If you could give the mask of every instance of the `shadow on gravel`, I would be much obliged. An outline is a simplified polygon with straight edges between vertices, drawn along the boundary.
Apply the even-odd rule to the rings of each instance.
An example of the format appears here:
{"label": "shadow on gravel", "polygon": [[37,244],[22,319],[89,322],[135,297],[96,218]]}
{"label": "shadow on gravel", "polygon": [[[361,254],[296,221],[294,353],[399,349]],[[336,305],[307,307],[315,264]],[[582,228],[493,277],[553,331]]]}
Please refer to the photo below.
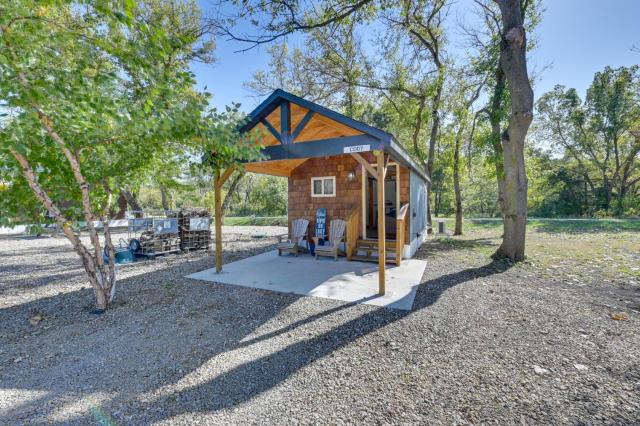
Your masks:
{"label": "shadow on gravel", "polygon": [[44,249],[47,255],[55,254],[59,254],[63,255],[68,253],[72,253],[72,247],[55,247],[47,246],[43,248],[31,249],[23,249],[16,251],[5,253],[0,254],[0,259],[11,259],[18,260],[22,259],[26,256],[37,255],[42,255]]}
{"label": "shadow on gravel", "polygon": [[[142,405],[139,410],[154,413],[162,413],[160,419],[168,419],[185,413],[217,411],[243,403],[276,386],[306,366],[379,329],[411,315],[436,303],[442,294],[454,286],[479,278],[501,273],[509,269],[513,264],[501,261],[495,261],[477,268],[470,268],[423,282],[419,288],[412,311],[404,311],[381,308],[374,308],[369,312],[326,332],[307,340],[301,340],[276,352],[261,357],[232,369],[203,384],[192,387],[187,390],[165,396],[150,403]],[[348,303],[309,317],[276,331],[247,342],[238,343],[233,349],[253,344],[259,341],[277,336],[303,324],[320,320],[339,311],[351,308],[354,304]],[[197,406],[192,403],[167,412],[167,407],[174,406],[176,401],[198,401]]]}
{"label": "shadow on gravel", "polygon": [[[244,341],[246,337],[277,316],[302,296],[187,280],[182,278],[213,263],[213,257],[177,262],[162,269],[122,280],[119,287],[120,301],[103,316],[95,317],[88,313],[92,298],[90,288],[0,309],[0,322],[4,327],[0,342],[5,351],[0,357],[4,364],[0,377],[0,389],[46,392],[46,396],[37,396],[2,412],[0,422],[16,423],[16,418],[24,418],[53,409],[57,411],[83,396],[101,393],[114,395],[104,405],[114,407],[129,403],[138,396],[178,383],[188,376],[197,378],[199,368],[223,353],[269,340],[315,321],[320,321],[341,311],[353,309],[355,304],[344,304],[306,317],[269,333]],[[147,413],[148,419],[163,420],[194,412],[215,412],[247,401],[271,389],[312,363],[379,329],[430,307],[450,288],[477,278],[502,273],[511,267],[508,262],[494,261],[481,267],[469,268],[422,282],[418,290],[412,311],[402,311],[359,305],[358,309],[367,309],[366,313],[323,333],[305,339],[230,369],[203,383],[150,400],[142,401],[135,408],[138,413]],[[43,326],[51,323],[51,329],[29,326],[28,319],[33,312],[44,313]],[[256,254],[255,249],[231,252],[225,262]],[[85,424],[97,421],[92,413],[71,419],[72,423]],[[266,245],[258,251],[271,250]],[[167,280],[169,270],[174,278]],[[19,362],[13,361],[17,357],[24,358]]]}
{"label": "shadow on gravel", "polygon": [[[0,295],[5,291],[17,288],[34,289],[38,287],[52,285],[59,281],[65,281],[83,274],[83,270],[76,259],[70,260],[59,260],[51,267],[44,267],[39,264],[18,263],[0,264]],[[37,278],[29,274],[29,272],[37,273]],[[60,272],[60,268],[64,268],[65,272]],[[15,271],[19,271],[18,275]]]}
{"label": "shadow on gravel", "polygon": [[[246,289],[187,280],[182,277],[210,266],[215,261],[211,255],[198,258],[172,258],[175,262],[164,268],[119,281],[117,301],[104,315],[96,316],[89,313],[93,306],[93,291],[89,288],[63,293],[0,309],[0,389],[13,392],[22,390],[36,392],[33,397],[0,410],[0,424],[14,424],[16,419],[59,410],[73,400],[98,392],[119,395],[124,399],[145,392],[149,392],[180,380],[217,355],[228,350],[299,298],[295,296],[255,290],[248,295]],[[226,253],[225,261],[256,255],[254,248]],[[80,424],[94,423],[96,419],[89,415],[71,420]],[[30,325],[29,320],[36,312],[44,318],[37,326]],[[256,299],[251,309],[236,309],[235,306],[247,306],[245,299]],[[257,250],[272,250],[270,245]]]}

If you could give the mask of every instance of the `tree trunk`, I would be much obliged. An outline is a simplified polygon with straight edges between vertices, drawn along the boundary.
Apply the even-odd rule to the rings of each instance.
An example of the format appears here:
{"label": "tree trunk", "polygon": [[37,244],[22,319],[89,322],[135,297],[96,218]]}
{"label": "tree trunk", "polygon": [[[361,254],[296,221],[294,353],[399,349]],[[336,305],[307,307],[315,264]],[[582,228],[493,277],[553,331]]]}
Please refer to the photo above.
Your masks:
{"label": "tree trunk", "polygon": [[22,169],[22,173],[33,193],[50,213],[81,259],[83,266],[96,297],[96,307],[100,310],[106,309],[110,300],[109,294],[115,286],[115,255],[108,230],[108,222],[105,226],[105,240],[108,247],[109,258],[108,262],[109,274],[104,268],[102,256],[102,249],[92,224],[88,224],[89,228],[93,231],[91,235],[96,255],[92,255],[76,233],[72,229],[71,222],[60,210],[37,180],[35,172],[25,157],[10,147],[9,151],[19,164]]}
{"label": "tree trunk", "polygon": [[462,198],[460,186],[460,165],[459,167],[460,159],[460,141],[464,127],[460,123],[460,127],[456,135],[454,149],[453,170],[453,174],[455,198],[455,224],[454,235],[462,235]]}
{"label": "tree trunk", "polygon": [[166,187],[160,183],[159,187],[161,196],[161,202],[163,210],[166,211],[170,210],[170,206],[168,200]]}
{"label": "tree trunk", "polygon": [[124,219],[126,215],[127,205],[127,201],[121,191],[118,195],[117,203],[117,207],[118,209],[116,213],[112,215],[113,219]]}
{"label": "tree trunk", "polygon": [[440,208],[441,194],[442,190],[441,186],[438,186],[434,192],[434,213],[436,217],[440,216]]}
{"label": "tree trunk", "polygon": [[[509,127],[504,136],[503,143],[504,149],[505,181],[506,181],[504,197],[504,227],[502,244],[496,252],[495,257],[506,257],[516,261],[524,260],[525,254],[525,241],[527,214],[527,181],[524,162],[524,129],[528,128],[521,122]],[[522,142],[516,141],[522,137]]]}
{"label": "tree trunk", "polygon": [[491,107],[489,113],[489,119],[491,127],[491,139],[494,155],[494,165],[496,173],[496,177],[498,188],[498,202],[503,219],[505,214],[504,203],[505,177],[504,170],[503,150],[501,140],[501,133],[502,104],[504,99],[505,85],[505,76],[500,64],[495,71],[495,83],[494,92],[492,96]]}
{"label": "tree trunk", "polygon": [[421,150],[419,146],[419,141],[420,133],[422,126],[422,117],[426,101],[426,97],[422,97],[419,101],[418,110],[416,114],[414,129],[412,136],[412,142],[414,154],[424,161],[424,154]]}
{"label": "tree trunk", "polygon": [[227,210],[238,185],[245,174],[242,170],[241,172],[237,173],[231,182],[229,188],[222,204],[222,211],[223,215],[226,214]]}
{"label": "tree trunk", "polygon": [[[110,294],[115,282],[115,256],[108,229],[108,223],[104,223],[105,241],[108,247],[108,274],[105,269],[102,249],[96,229],[93,223],[94,215],[91,203],[89,185],[82,173],[79,158],[79,153],[71,149],[60,134],[55,129],[52,121],[37,103],[32,102],[31,107],[41,125],[66,157],[81,195],[82,210],[94,250],[93,256],[72,229],[70,223],[37,180],[33,167],[29,163],[26,157],[10,147],[9,151],[21,167],[22,173],[33,193],[52,215],[67,237],[80,257],[90,282],[96,294],[98,309],[102,310],[106,309],[110,300],[106,295]],[[18,72],[18,79],[26,89],[29,89],[28,81],[22,72]]]}
{"label": "tree trunk", "polygon": [[[427,177],[432,180],[432,175],[435,155],[435,151],[440,123],[440,119],[439,110],[444,82],[444,65],[438,66],[439,80],[432,101],[431,124],[426,171]],[[427,213],[428,233],[433,233],[431,207],[429,201],[427,204]],[[427,185],[427,200],[430,200],[431,194],[431,185]]]}
{"label": "tree trunk", "polygon": [[135,213],[134,212],[134,217],[142,217],[142,210],[143,210],[136,197],[132,192],[127,189],[121,189],[121,193],[125,198],[130,207]]}
{"label": "tree trunk", "polygon": [[[462,220],[463,216],[462,207],[462,197],[460,185],[460,154],[463,136],[465,131],[470,109],[479,96],[484,83],[477,87],[475,92],[464,104],[462,113],[459,117],[458,131],[456,131],[454,147],[453,173],[455,200],[455,222],[454,235],[462,235]],[[471,142],[475,129],[475,123],[476,119],[474,114],[468,145],[471,146]],[[471,156],[469,147],[469,158]],[[469,159],[469,165],[471,160]]]}
{"label": "tree trunk", "polygon": [[504,157],[505,180],[504,193],[504,232],[502,244],[495,254],[496,257],[506,257],[519,262],[525,258],[525,247],[527,212],[527,180],[525,168],[524,153],[525,139],[533,117],[533,94],[528,75],[526,60],[526,34],[523,25],[523,18],[519,0],[498,0],[502,18],[503,28],[501,44],[500,63],[505,75],[511,95],[511,113],[507,130],[503,133],[502,142]]}
{"label": "tree trunk", "polygon": [[612,192],[611,187],[611,183],[608,176],[603,171],[603,180],[604,198],[605,196],[604,203],[604,210],[608,212],[609,212],[611,206]]}

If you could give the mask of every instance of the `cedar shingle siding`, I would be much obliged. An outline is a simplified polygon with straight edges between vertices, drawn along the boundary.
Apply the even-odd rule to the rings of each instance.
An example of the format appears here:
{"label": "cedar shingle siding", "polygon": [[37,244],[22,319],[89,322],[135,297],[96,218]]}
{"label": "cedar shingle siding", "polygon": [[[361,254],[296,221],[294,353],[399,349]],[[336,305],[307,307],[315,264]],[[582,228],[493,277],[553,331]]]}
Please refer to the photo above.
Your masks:
{"label": "cedar shingle siding", "polygon": [[[290,224],[293,219],[304,218],[310,220],[310,234],[314,236],[316,210],[322,207],[327,209],[327,225],[333,218],[345,219],[353,209],[360,209],[358,229],[361,229],[361,208],[362,168],[358,162],[349,155],[316,158],[311,158],[294,169],[288,180],[289,189],[288,194],[288,219]],[[311,197],[311,177],[336,176],[336,197]],[[409,170],[401,166],[400,179],[400,201],[401,205],[409,202]],[[347,176],[350,171],[356,172],[356,178],[350,182]],[[363,156],[373,164],[373,156],[367,153]],[[407,218],[408,225],[412,218]],[[409,233],[407,228],[407,238]]]}

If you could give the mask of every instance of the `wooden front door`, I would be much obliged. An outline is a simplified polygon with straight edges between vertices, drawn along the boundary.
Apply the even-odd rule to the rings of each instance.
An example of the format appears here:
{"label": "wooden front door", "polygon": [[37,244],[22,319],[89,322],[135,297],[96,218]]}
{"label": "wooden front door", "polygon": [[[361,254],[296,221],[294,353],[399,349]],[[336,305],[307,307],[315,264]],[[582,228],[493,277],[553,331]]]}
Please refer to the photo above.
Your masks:
{"label": "wooden front door", "polygon": [[[385,180],[385,224],[386,230],[385,234],[387,239],[395,240],[396,230],[396,218],[397,212],[400,206],[399,199],[400,201],[399,172],[400,168],[397,163],[389,163],[387,174]],[[364,196],[361,198],[363,203],[362,208],[363,215],[362,219],[363,227],[362,233],[365,239],[377,239],[378,235],[377,222],[377,199],[376,197],[378,181],[364,169],[363,180],[363,188]]]}

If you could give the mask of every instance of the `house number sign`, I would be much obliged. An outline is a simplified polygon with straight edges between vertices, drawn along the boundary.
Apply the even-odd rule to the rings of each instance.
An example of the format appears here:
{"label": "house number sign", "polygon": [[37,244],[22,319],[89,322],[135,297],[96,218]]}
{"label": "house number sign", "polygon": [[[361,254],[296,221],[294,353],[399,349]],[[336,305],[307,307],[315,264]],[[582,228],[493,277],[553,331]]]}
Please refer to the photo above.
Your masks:
{"label": "house number sign", "polygon": [[354,145],[356,146],[352,146],[344,147],[343,150],[344,153],[351,153],[366,152],[371,150],[370,145]]}

